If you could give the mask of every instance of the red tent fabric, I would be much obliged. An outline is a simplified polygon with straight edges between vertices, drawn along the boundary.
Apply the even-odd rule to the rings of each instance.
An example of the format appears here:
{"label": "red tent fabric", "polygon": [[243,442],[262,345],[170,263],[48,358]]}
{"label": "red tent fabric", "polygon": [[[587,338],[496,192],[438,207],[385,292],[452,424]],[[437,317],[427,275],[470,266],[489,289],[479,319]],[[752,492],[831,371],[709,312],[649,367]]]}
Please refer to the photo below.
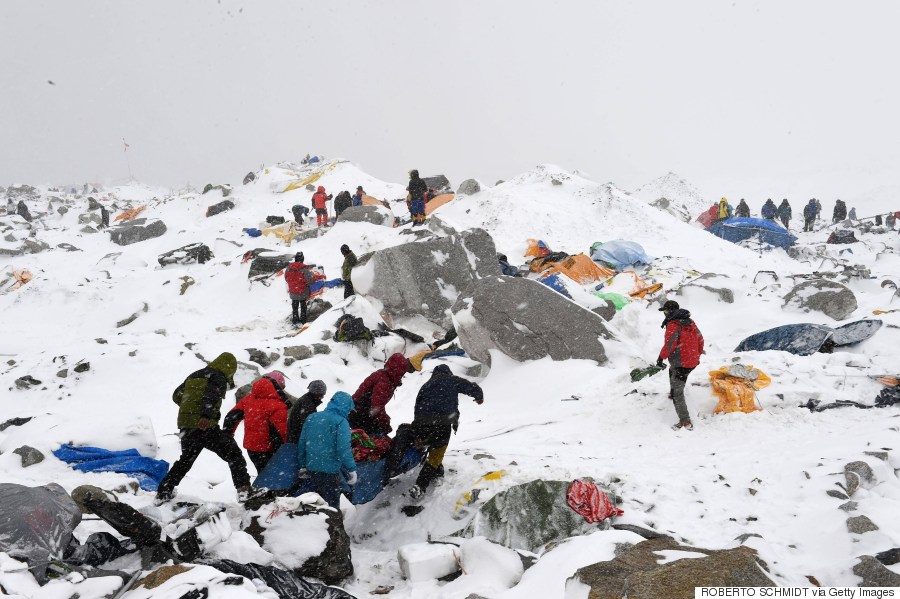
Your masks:
{"label": "red tent fabric", "polygon": [[698,216],[696,220],[702,224],[706,228],[708,228],[718,220],[718,206],[713,204],[710,209],[702,213]]}
{"label": "red tent fabric", "polygon": [[600,522],[612,516],[619,516],[625,513],[613,505],[608,496],[602,491],[594,483],[575,479],[571,484],[567,491],[566,497],[568,505],[589,523]]}

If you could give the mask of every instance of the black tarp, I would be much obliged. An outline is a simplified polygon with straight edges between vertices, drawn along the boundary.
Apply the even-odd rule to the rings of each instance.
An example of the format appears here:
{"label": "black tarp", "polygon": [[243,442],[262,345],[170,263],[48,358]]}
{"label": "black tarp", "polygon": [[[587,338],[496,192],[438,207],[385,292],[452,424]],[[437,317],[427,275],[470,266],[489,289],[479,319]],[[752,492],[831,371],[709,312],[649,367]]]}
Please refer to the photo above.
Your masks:
{"label": "black tarp", "polygon": [[875,334],[881,326],[881,320],[871,319],[847,324],[835,329],[830,326],[807,323],[785,325],[764,331],[747,337],[734,349],[738,352],[749,351],[786,351],[797,355],[806,356],[819,352],[829,353],[833,348],[852,345],[863,341]]}
{"label": "black tarp", "polygon": [[200,562],[224,573],[239,575],[251,580],[259,579],[277,593],[280,599],[356,599],[354,596],[341,589],[314,582],[295,575],[288,571],[269,566],[254,564],[243,564],[230,560],[204,560]]}

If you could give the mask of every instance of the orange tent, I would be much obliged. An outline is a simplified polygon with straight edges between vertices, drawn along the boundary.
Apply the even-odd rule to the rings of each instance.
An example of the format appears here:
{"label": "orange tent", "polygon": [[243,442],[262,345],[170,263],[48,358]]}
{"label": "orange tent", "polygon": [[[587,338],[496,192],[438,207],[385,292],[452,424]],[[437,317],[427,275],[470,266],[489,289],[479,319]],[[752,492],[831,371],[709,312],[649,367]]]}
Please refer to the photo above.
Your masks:
{"label": "orange tent", "polygon": [[145,210],[146,206],[143,205],[136,208],[129,209],[125,211],[119,215],[115,217],[114,222],[130,220],[136,219],[139,214]]}
{"label": "orange tent", "polygon": [[560,273],[583,285],[607,279],[615,275],[615,271],[597,264],[586,255],[582,253],[567,258],[554,264],[547,272],[547,274]]}
{"label": "orange tent", "polygon": [[385,207],[384,201],[368,195],[364,195],[362,199],[362,204],[365,206],[380,206]]}
{"label": "orange tent", "polygon": [[447,193],[436,196],[425,204],[425,213],[427,217],[438,208],[446,204],[454,199],[455,195],[451,193]]}
{"label": "orange tent", "polygon": [[739,412],[748,413],[759,410],[754,400],[756,391],[768,386],[771,382],[770,377],[760,370],[750,365],[735,364],[730,366],[724,366],[709,373],[713,394],[719,399],[714,413],[724,413]]}
{"label": "orange tent", "polygon": [[549,247],[542,241],[534,239],[527,239],[526,241],[528,245],[524,256],[529,257],[540,258],[547,255],[550,251]]}

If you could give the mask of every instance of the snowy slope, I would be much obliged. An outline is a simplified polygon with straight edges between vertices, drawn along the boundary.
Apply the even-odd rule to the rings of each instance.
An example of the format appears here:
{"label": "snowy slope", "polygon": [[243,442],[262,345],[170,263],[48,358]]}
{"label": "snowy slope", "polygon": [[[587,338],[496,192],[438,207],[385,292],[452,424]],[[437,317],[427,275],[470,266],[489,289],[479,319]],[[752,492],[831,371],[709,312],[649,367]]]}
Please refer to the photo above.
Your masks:
{"label": "snowy slope", "polygon": [[[845,351],[802,358],[778,352],[734,354],[733,349],[748,334],[791,322],[835,323],[824,315],[781,308],[791,277],[834,267],[818,257],[869,266],[873,278],[848,281],[860,304],[851,321],[900,304],[880,283],[900,271],[899,236],[861,234],[858,245],[824,247],[827,230],[799,234],[806,261],[794,260],[781,250],[760,254],[723,241],[650,206],[610,184],[600,184],[547,165],[439,208],[435,216],[457,228],[483,227],[493,235],[498,248],[519,264],[529,236],[545,240],[554,249],[585,253],[593,241],[622,238],[640,242],[656,260],[647,273],[671,288],[704,272],[724,275],[707,284],[732,289],[734,304],[696,287],[676,298],[692,312],[707,341],[707,353],[689,381],[687,396],[696,431],[672,433],[674,418],[665,374],[631,384],[628,370],[655,360],[662,338],[660,313],[647,301],[627,305],[609,324],[619,339],[608,343],[609,365],[543,360],[522,365],[495,354],[491,371],[481,382],[487,398],[483,406],[461,399],[461,425],[446,454],[447,477],[423,500],[424,512],[412,519],[398,513],[412,474],[378,500],[347,513],[357,574],[345,587],[361,597],[380,584],[395,587],[388,597],[464,597],[479,590],[477,578],[451,584],[401,581],[395,552],[401,544],[457,532],[473,513],[457,503],[476,484],[483,489],[475,508],[497,491],[528,480],[588,476],[610,483],[623,498],[623,522],[652,527],[706,548],[734,547],[740,534],[760,534],[745,543],[757,548],[779,583],[808,585],[807,574],[830,585],[852,585],[854,557],[900,545],[895,516],[899,500],[896,409],[815,412],[796,407],[809,399],[871,402],[881,387],[867,375],[896,372],[896,348],[900,342],[900,313],[882,315],[885,325],[871,340]],[[73,442],[117,449],[132,447],[172,462],[179,454],[171,389],[221,351],[233,351],[241,362],[238,385],[256,376],[245,348],[270,349],[322,342],[330,323],[324,318],[296,337],[285,338],[288,304],[283,283],[249,285],[242,254],[258,246],[288,253],[300,250],[330,278],[339,277],[340,245],[347,242],[359,254],[409,241],[409,225],[395,229],[360,223],[340,223],[321,236],[285,247],[272,237],[248,238],[241,229],[260,226],[268,214],[289,217],[292,204],[309,202],[309,191],[280,192],[290,183],[327,168],[316,183],[335,193],[362,184],[370,195],[389,199],[402,198],[405,185],[377,181],[347,161],[332,161],[316,167],[282,164],[261,169],[257,182],[233,188],[234,210],[206,219],[205,208],[223,198],[218,191],[172,193],[135,184],[105,191],[97,196],[107,205],[148,205],[142,216],[165,221],[169,229],[162,237],[126,247],[113,245],[106,234],[79,233],[86,199],[59,194],[82,208],[61,215],[52,211],[36,228],[35,238],[52,246],[69,242],[81,251],[54,250],[18,257],[0,256],[0,272],[26,266],[36,278],[18,291],[0,295],[5,334],[0,339],[0,385],[6,387],[0,419],[33,415],[30,423],[0,432],[0,480],[32,485],[55,481],[70,489],[87,482],[112,489],[130,480],[119,474],[79,474],[48,455],[59,443]],[[551,551],[512,591],[490,595],[562,597],[564,580],[579,567],[610,556],[615,543],[635,540],[629,533],[609,531],[570,541]],[[385,347],[366,358],[351,346],[332,345],[332,353],[286,366],[289,393],[303,394],[308,379],[322,378],[333,391],[353,391],[391,350]],[[712,416],[715,403],[706,372],[737,360],[759,367],[774,379],[758,396],[762,412]],[[878,483],[853,497],[881,530],[857,537],[846,532],[842,502],[824,494],[840,482],[843,463],[864,458],[875,468]],[[224,463],[204,454],[178,490],[185,497],[234,503],[234,490]],[[158,267],[157,254],[197,241],[209,244],[216,258],[204,265]],[[430,373],[409,374],[388,408],[395,424],[411,419],[416,393]],[[12,450],[26,443],[48,454],[45,461],[26,470]],[[18,390],[13,381],[27,373],[43,382],[36,389]],[[438,330],[419,318],[402,324],[427,337]],[[123,494],[121,499],[139,507],[149,506],[152,494]],[[500,468],[507,472],[499,481],[477,482],[483,474]],[[863,453],[891,447],[887,464]],[[47,211],[46,189],[41,199],[28,203],[33,212]],[[87,521],[77,533],[82,538],[104,525]],[[324,295],[338,307],[346,305],[338,288]],[[376,319],[377,307],[360,300],[357,308]],[[75,375],[73,365],[88,360],[91,371]],[[778,281],[755,275],[764,269],[781,273]],[[460,374],[469,361],[447,361]],[[237,537],[232,552],[250,551]],[[116,324],[135,312],[139,317],[123,327]],[[395,204],[394,214],[405,218],[405,204]],[[186,276],[194,282],[180,293]]]}
{"label": "snowy slope", "polygon": [[[717,199],[704,199],[700,192],[688,182],[674,173],[670,172],[634,190],[631,194],[649,204],[655,204],[664,198],[671,206],[668,211],[679,215],[684,214],[688,215],[689,221],[693,221],[698,215],[709,207]],[[662,206],[657,206],[661,209],[667,209]]]}

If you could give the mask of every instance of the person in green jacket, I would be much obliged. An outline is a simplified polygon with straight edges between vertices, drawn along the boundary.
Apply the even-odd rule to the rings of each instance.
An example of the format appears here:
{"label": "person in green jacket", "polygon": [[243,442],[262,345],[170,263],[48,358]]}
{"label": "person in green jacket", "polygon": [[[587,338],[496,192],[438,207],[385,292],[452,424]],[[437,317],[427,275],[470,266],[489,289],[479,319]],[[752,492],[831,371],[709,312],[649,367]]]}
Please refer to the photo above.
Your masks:
{"label": "person in green jacket", "polygon": [[233,482],[240,495],[244,496],[250,493],[250,480],[243,454],[232,436],[219,427],[221,404],[229,387],[234,388],[234,375],[237,369],[237,360],[233,354],[226,352],[221,354],[205,367],[193,373],[174,391],[172,399],[179,407],[177,423],[181,440],[181,455],[160,483],[155,501],[160,504],[173,498],[175,488],[188,472],[203,449],[208,449],[224,460],[229,466]]}
{"label": "person in green jacket", "polygon": [[352,268],[356,266],[358,262],[357,258],[347,245],[345,244],[341,246],[340,250],[344,258],[341,271],[341,276],[344,287],[344,299],[356,294],[355,293],[351,279],[352,273]]}

